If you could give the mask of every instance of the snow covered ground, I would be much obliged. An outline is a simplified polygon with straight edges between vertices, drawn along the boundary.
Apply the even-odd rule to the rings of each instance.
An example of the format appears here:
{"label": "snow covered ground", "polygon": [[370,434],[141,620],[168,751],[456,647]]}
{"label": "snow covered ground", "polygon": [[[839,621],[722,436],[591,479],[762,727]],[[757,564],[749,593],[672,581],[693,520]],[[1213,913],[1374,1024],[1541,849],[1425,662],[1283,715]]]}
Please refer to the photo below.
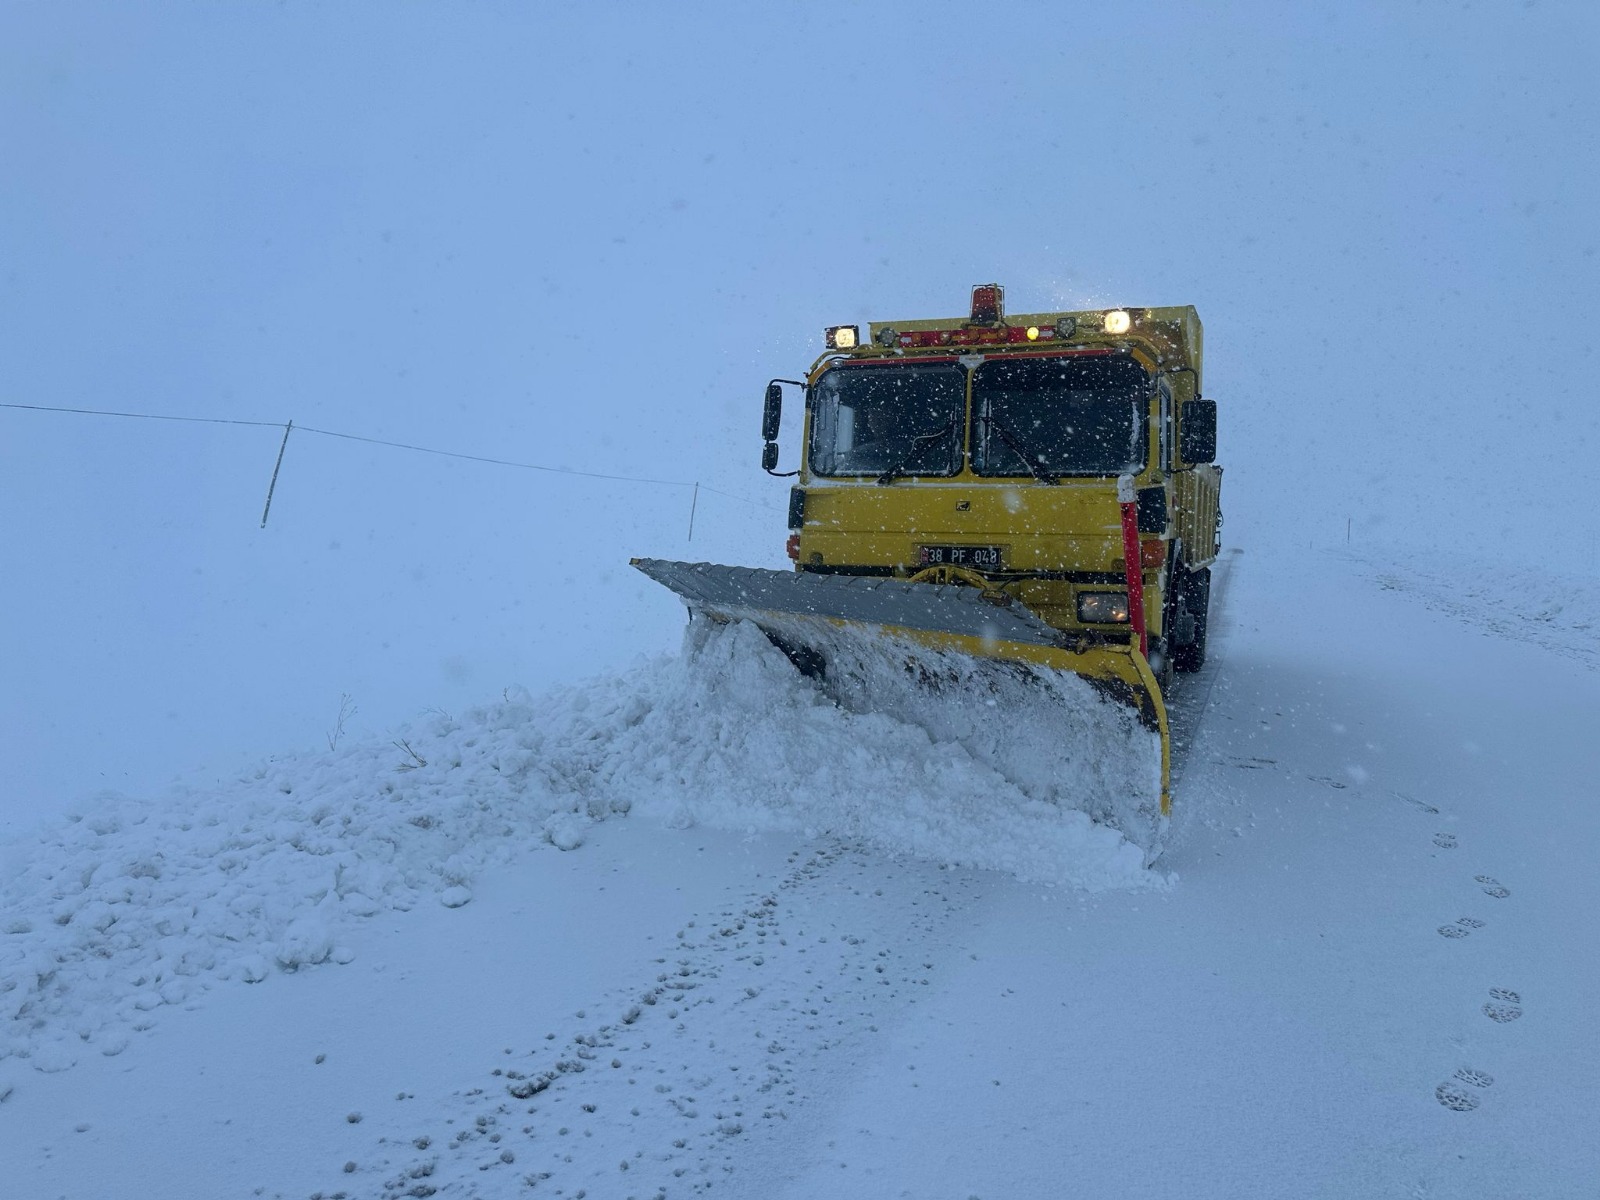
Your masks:
{"label": "snow covered ground", "polygon": [[237,782],[140,800],[108,797],[8,848],[0,933],[0,1145],[10,1196],[737,1196],[1566,1197],[1591,1194],[1600,1166],[1595,1140],[1597,885],[1593,660],[1455,619],[1399,570],[1321,554],[1287,559],[1234,555],[1218,584],[1213,665],[1175,697],[1182,740],[1174,842],[1154,873],[1112,832],[1025,794],[955,742],[933,742],[913,724],[836,710],[758,643],[711,646],[714,671],[669,659],[536,698],[513,690],[459,719],[433,713],[397,737],[271,760]]}
{"label": "snow covered ground", "polygon": [[1391,551],[1385,554],[1351,556],[1379,586],[1412,595],[1429,607],[1501,637],[1527,641],[1595,668],[1600,668],[1600,558],[1589,574],[1561,573],[1541,565],[1537,567],[1456,557],[1441,565],[1428,553],[1401,555]]}
{"label": "snow covered ground", "polygon": [[[154,802],[102,793],[32,843],[17,843],[1,890],[0,1061],[20,1059],[45,1072],[67,1070],[87,1051],[119,1056],[162,1006],[183,1004],[220,981],[260,982],[270,974],[354,959],[347,937],[368,917],[435,901],[453,909],[470,903],[475,875],[542,842],[566,851],[581,847],[593,823],[636,810],[671,830],[707,824],[729,829],[829,834],[950,864],[1003,869],[1032,881],[1100,888],[1158,886],[1138,850],[1070,805],[1076,791],[1088,793],[1079,809],[1104,808],[1104,793],[1129,790],[1139,771],[1100,777],[1095,768],[1153,750],[1134,720],[1071,679],[1083,709],[1027,711],[1040,687],[1024,688],[999,710],[1021,739],[987,733],[994,696],[972,705],[985,723],[940,738],[887,712],[922,690],[891,666],[881,708],[859,714],[834,705],[752,626],[695,627],[695,653],[536,699],[508,688],[501,702],[456,719],[439,712],[393,739],[269,761],[224,788],[180,788]],[[1071,759],[1063,763],[1041,722],[1076,715]],[[950,710],[947,697],[922,700]]]}

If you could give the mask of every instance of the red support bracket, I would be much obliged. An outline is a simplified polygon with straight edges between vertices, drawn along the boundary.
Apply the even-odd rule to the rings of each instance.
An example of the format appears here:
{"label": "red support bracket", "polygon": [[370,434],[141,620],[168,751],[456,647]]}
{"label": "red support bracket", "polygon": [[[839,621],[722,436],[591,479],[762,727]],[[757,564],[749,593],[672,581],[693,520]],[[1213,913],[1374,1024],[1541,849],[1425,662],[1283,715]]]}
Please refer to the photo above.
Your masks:
{"label": "red support bracket", "polygon": [[1125,570],[1130,622],[1137,636],[1139,649],[1142,655],[1148,656],[1148,640],[1143,600],[1142,567],[1137,515],[1137,496],[1133,475],[1123,475],[1118,478],[1117,495],[1121,518]]}

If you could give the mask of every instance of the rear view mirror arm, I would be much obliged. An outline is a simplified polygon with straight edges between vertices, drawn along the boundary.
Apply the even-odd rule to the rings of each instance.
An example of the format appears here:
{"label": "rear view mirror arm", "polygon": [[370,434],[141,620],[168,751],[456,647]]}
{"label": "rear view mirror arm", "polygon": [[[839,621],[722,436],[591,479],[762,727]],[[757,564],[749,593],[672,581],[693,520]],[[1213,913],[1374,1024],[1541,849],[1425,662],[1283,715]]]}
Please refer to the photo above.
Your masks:
{"label": "rear view mirror arm", "polygon": [[781,385],[788,384],[805,388],[806,384],[801,381],[774,378],[767,386],[764,402],[762,428],[764,444],[762,462],[763,471],[775,477],[784,478],[798,475],[800,471],[779,472],[775,470],[778,456],[777,438],[781,423],[782,394]]}

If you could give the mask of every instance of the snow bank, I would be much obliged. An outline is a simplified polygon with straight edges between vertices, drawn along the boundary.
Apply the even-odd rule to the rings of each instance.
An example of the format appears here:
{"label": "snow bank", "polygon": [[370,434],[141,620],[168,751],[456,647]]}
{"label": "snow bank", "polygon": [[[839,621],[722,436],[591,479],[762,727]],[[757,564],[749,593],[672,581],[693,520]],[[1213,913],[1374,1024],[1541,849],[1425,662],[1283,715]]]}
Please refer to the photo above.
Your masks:
{"label": "snow bank", "polygon": [[[352,922],[386,909],[407,909],[426,898],[459,905],[473,871],[543,837],[545,821],[573,806],[573,797],[544,788],[525,745],[538,715],[524,695],[470,714],[461,722],[437,717],[395,742],[377,741],[325,753],[273,760],[225,787],[175,789],[155,802],[102,793],[32,844],[12,848],[18,861],[0,887],[0,1056],[25,1055],[40,1069],[64,1069],[85,1052],[115,1053],[165,1005],[184,1004],[218,979],[263,980],[273,973],[354,957],[339,939]],[[585,815],[605,816],[603,801],[596,801]]]}
{"label": "snow bank", "polygon": [[1089,699],[1068,739],[1084,751],[1052,775],[1062,725],[1031,723],[1002,685],[967,695],[972,681],[945,672],[940,698],[883,664],[838,673],[837,704],[753,628],[692,626],[688,654],[534,700],[521,688],[461,719],[435,716],[397,737],[271,761],[224,786],[176,789],[154,801],[101,793],[59,826],[13,848],[0,890],[0,1059],[23,1058],[42,1071],[69,1069],[83,1053],[117,1054],[164,1006],[189,1004],[220,979],[257,983],[274,974],[354,958],[345,940],[353,925],[379,912],[428,903],[467,905],[475,872],[539,846],[577,849],[592,822],[635,809],[676,827],[701,822],[728,828],[835,834],[903,853],[1090,889],[1159,885],[1136,848],[1079,810],[1133,779],[1115,764],[1146,735],[1114,708]]}
{"label": "snow bank", "polygon": [[650,673],[626,676],[565,697],[544,752],[545,762],[582,788],[677,826],[701,822],[733,830],[782,830],[856,838],[890,852],[1009,872],[1027,880],[1096,889],[1158,883],[1143,867],[1143,852],[1085,814],[1111,815],[1120,795],[1158,795],[1155,741],[1122,708],[1102,702],[1086,684],[1070,679],[1048,685],[974,677],[963,660],[917,656],[930,670],[909,673],[893,654],[830,657],[828,691],[804,676],[753,626],[689,626],[685,655]]}

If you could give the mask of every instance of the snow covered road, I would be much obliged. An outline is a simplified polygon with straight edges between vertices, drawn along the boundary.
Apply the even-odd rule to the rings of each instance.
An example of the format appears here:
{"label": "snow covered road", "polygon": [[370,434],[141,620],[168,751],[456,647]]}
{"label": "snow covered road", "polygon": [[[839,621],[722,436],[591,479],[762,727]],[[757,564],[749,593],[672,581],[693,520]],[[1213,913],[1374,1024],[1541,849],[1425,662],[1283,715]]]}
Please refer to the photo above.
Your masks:
{"label": "snow covered road", "polygon": [[[1353,562],[1301,557],[1290,571],[1248,554],[1236,562],[1214,632],[1218,669],[1176,699],[1190,726],[1167,886],[1118,890],[1093,839],[1064,843],[1102,872],[1095,892],[885,850],[870,821],[830,836],[753,820],[760,807],[681,810],[632,795],[630,817],[582,827],[573,854],[536,841],[542,817],[506,831],[509,849],[420,879],[397,868],[376,914],[326,918],[353,961],[275,972],[255,987],[219,977],[145,1013],[124,1048],[45,1075],[18,1057],[0,1062],[0,1162],[15,1196],[561,1196],[1272,1197],[1589,1196],[1599,1175],[1597,1096],[1595,798],[1600,680],[1580,657],[1486,635],[1373,584]],[[584,740],[550,734],[523,753],[584,777],[587,799],[624,785],[604,736],[584,763],[559,755]],[[658,763],[652,787],[689,789],[733,750]],[[586,730],[621,740],[645,718],[610,719],[590,689]],[[471,903],[449,908],[428,899],[470,873]],[[896,730],[878,729],[884,755],[908,753]],[[481,829],[494,828],[499,809],[477,806]]]}
{"label": "snow covered road", "polygon": [[857,1196],[1588,1196],[1599,1179],[1595,945],[1594,676],[1559,660],[1441,624],[1404,602],[1351,585],[1335,566],[1299,580],[1249,564],[1228,631],[1228,656],[1187,777],[1186,800],[1199,825],[1166,859],[1182,882],[1167,895],[1071,899],[999,888],[965,937],[982,962],[955,954],[941,990],[862,1072],[830,1124],[828,1155],[778,1194]]}
{"label": "snow covered road", "polygon": [[1165,860],[1182,881],[1167,895],[1070,898],[997,888],[965,937],[982,962],[957,955],[940,991],[861,1073],[830,1124],[826,1155],[779,1194],[794,1196],[1591,1196],[1600,1176],[1597,1137],[1596,942],[1594,676],[1561,659],[1473,634],[1351,580],[1336,563],[1294,575],[1251,562],[1243,570],[1226,628],[1227,656],[1185,780],[1188,834]]}

